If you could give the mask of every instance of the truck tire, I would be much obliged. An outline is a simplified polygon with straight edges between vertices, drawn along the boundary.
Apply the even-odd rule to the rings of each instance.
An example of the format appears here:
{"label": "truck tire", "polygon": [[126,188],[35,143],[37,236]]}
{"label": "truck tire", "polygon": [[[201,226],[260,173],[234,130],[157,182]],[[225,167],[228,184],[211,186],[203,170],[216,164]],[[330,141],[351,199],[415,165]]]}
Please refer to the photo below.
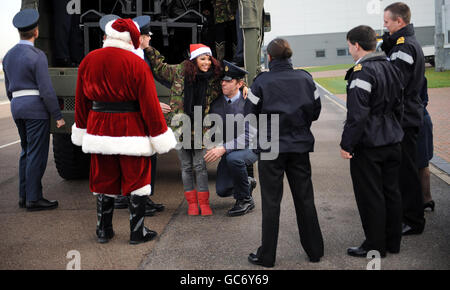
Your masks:
{"label": "truck tire", "polygon": [[67,180],[80,179],[89,178],[90,160],[90,155],[82,152],[81,147],[77,146],[72,143],[70,134],[53,134],[53,147],[54,159],[56,167],[58,172],[61,177]]}

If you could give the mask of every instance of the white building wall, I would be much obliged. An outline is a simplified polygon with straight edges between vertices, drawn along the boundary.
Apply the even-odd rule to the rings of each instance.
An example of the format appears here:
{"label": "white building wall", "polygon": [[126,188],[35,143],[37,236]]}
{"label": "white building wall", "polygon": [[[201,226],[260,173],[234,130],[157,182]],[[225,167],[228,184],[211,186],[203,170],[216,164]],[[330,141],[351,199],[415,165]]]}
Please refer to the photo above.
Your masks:
{"label": "white building wall", "polygon": [[[301,35],[346,32],[355,27],[362,24],[368,25],[378,31],[382,28],[383,11],[385,7],[397,1],[392,0],[300,0],[265,0],[265,10],[271,13],[272,25],[272,31],[265,34],[265,40],[266,44],[271,40],[278,36]],[[402,0],[412,9],[412,22],[416,27],[431,26],[435,26],[435,13],[434,0]]]}

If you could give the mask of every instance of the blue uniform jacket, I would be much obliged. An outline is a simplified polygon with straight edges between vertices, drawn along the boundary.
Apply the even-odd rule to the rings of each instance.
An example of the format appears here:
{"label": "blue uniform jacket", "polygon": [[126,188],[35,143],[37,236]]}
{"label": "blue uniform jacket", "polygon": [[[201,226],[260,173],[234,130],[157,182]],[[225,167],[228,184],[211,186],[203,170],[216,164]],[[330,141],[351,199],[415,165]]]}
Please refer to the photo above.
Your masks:
{"label": "blue uniform jacket", "polygon": [[[7,52],[3,60],[3,68],[5,76],[5,83],[7,95],[11,103],[11,110],[14,119],[48,119],[50,114],[54,119],[58,120],[62,118],[56,95],[51,83],[48,70],[48,63],[45,54],[40,50],[34,47],[31,42],[25,41],[21,41]],[[13,98],[11,93],[22,90],[38,90],[41,95],[24,96]]]}

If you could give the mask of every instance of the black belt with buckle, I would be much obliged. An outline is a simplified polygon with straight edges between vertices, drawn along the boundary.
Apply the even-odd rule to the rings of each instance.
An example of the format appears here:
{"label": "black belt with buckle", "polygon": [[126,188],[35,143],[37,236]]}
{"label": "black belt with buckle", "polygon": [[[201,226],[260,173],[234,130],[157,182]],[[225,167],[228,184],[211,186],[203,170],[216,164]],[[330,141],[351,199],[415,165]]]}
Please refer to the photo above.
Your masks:
{"label": "black belt with buckle", "polygon": [[140,112],[140,106],[138,101],[116,102],[100,102],[94,101],[93,104],[92,110],[97,112],[114,113]]}

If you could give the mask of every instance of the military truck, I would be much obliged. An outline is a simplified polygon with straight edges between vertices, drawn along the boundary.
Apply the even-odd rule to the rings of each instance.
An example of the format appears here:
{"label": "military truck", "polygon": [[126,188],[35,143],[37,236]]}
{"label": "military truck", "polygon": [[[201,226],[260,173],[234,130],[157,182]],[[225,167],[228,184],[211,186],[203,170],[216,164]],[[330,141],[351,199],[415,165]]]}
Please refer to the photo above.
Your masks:
{"label": "military truck", "polygon": [[[61,21],[73,27],[67,28],[67,33],[80,40],[80,45],[71,43],[70,50],[80,49],[82,58],[90,52],[102,46],[103,33],[99,27],[99,21],[102,16],[108,14],[115,14],[124,18],[132,18],[142,15],[147,15],[151,17],[152,45],[163,54],[168,62],[174,64],[182,62],[188,55],[189,43],[204,43],[211,46],[211,36],[214,37],[214,24],[213,5],[225,5],[229,2],[235,1],[240,13],[240,26],[243,30],[245,69],[249,72],[247,84],[251,84],[253,79],[260,70],[260,64],[261,46],[263,42],[264,31],[270,31],[270,15],[263,12],[264,0],[102,0],[22,0],[22,9],[29,8],[39,9],[40,17],[39,25],[40,35],[35,45],[46,53],[49,63],[49,71],[53,85],[57,95],[66,126],[57,129],[53,119],[51,129],[53,144],[54,159],[58,173],[63,179],[75,179],[86,178],[89,174],[90,156],[82,152],[81,147],[73,145],[71,141],[71,128],[74,120],[75,97],[77,74],[77,68],[75,64],[70,67],[61,67],[55,59],[56,47],[62,41],[69,41],[69,36],[61,38]],[[161,84],[155,81],[159,100],[168,103],[169,99],[169,90]],[[56,11],[56,1],[65,3],[62,11]]]}

